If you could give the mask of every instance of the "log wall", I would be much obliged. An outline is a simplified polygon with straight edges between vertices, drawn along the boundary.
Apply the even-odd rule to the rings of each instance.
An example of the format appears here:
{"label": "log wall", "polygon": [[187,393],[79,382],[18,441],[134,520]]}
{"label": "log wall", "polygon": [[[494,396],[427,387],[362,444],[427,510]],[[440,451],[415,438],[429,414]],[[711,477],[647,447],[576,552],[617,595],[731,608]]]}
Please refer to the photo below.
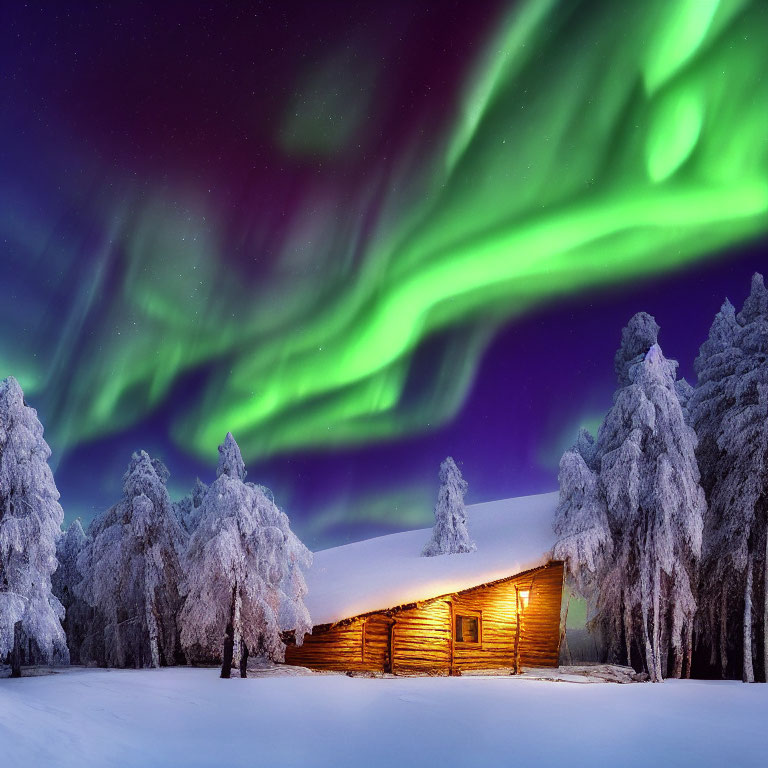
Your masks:
{"label": "log wall", "polygon": [[380,668],[367,665],[363,658],[362,639],[363,621],[359,618],[348,623],[334,626],[323,625],[313,628],[313,634],[305,636],[301,648],[291,644],[286,645],[285,661],[289,664],[317,669],[338,670],[363,670]]}
{"label": "log wall", "polygon": [[[523,615],[521,649],[521,661],[524,666],[558,667],[561,612],[564,577],[564,565],[558,561],[529,575],[532,584],[531,603]],[[520,581],[521,587],[525,581]]]}
{"label": "log wall", "polygon": [[557,666],[558,661],[563,574],[563,564],[556,563],[547,567],[501,582],[468,590],[455,596],[452,602],[454,614],[480,614],[482,618],[482,640],[480,644],[454,642],[454,666],[455,670],[513,667],[515,658],[516,614],[516,588],[530,590],[530,603],[522,614],[520,647],[521,663],[525,666]]}
{"label": "log wall", "polygon": [[386,671],[391,671],[390,652],[390,638],[393,621],[390,617],[382,614],[377,614],[365,617],[363,629],[363,663],[366,669]]}
{"label": "log wall", "polygon": [[438,599],[395,613],[394,618],[392,650],[393,666],[392,670],[395,674],[434,673],[449,673],[451,661],[451,639],[450,602],[444,599]]}
{"label": "log wall", "polygon": [[[522,617],[520,648],[521,661],[524,666],[557,666],[560,635],[560,614],[564,573],[562,563],[556,563],[514,577],[412,605],[355,617],[335,625],[315,627],[311,636],[307,636],[302,647],[286,646],[286,663],[319,669],[361,671],[389,671],[402,674],[442,674],[459,673],[464,669],[514,667],[516,626],[516,588],[530,590],[530,602]],[[460,643],[455,640],[453,631],[456,614],[477,615],[481,617],[481,643]]]}

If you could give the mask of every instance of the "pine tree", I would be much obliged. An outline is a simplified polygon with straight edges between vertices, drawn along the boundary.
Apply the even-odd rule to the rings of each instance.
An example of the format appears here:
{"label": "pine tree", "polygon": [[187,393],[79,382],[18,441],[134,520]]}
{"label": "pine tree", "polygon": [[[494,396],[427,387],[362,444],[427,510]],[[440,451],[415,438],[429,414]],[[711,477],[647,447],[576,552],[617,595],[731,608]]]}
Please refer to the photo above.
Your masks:
{"label": "pine tree", "polygon": [[90,653],[98,653],[96,661],[112,666],[157,666],[175,664],[181,657],[176,623],[180,600],[179,592],[182,576],[178,554],[184,547],[184,534],[174,514],[165,484],[168,478],[168,471],[160,461],[151,459],[145,451],[134,454],[124,478],[123,499],[96,519],[89,528],[89,536],[76,564],[84,577],[77,591],[97,613],[97,626],[104,634],[100,641],[90,641],[83,646]]}
{"label": "pine tree", "polygon": [[220,446],[217,478],[207,490],[200,506],[199,522],[190,539],[186,560],[188,579],[186,599],[180,616],[182,644],[188,659],[193,662],[210,662],[224,659],[223,676],[228,676],[234,650],[239,647],[243,674],[249,652],[277,661],[283,661],[285,648],[281,633],[293,630],[298,646],[312,626],[303,598],[307,591],[302,570],[311,566],[312,555],[291,530],[288,519],[261,487],[245,482],[246,472],[239,448],[231,434],[227,434],[224,444]]}
{"label": "pine tree", "polygon": [[600,478],[612,522],[616,559],[630,579],[625,578],[624,611],[636,614],[624,625],[627,635],[640,622],[646,665],[652,680],[660,680],[664,673],[662,661],[665,611],[672,615],[668,639],[675,656],[674,675],[681,676],[684,656],[690,662],[692,629],[696,605],[693,594],[697,565],[700,555],[705,501],[695,457],[696,437],[688,426],[675,389],[675,363],[665,359],[658,345],[653,345],[642,361],[631,368],[629,385],[620,390],[600,432],[601,467]]}
{"label": "pine tree", "polygon": [[[694,595],[700,552],[705,502],[695,455],[696,436],[687,423],[684,403],[688,392],[675,381],[676,362],[665,359],[657,342],[658,327],[651,316],[639,312],[625,328],[614,363],[620,387],[599,432],[596,445],[582,434],[576,448],[566,453],[561,462],[561,499],[554,526],[559,539],[554,551],[567,561],[578,590],[590,600],[594,626],[602,629],[611,656],[633,662],[633,647],[638,648],[652,681],[661,680],[669,668],[672,675],[690,674],[693,624],[696,606]],[[624,649],[618,647],[623,636]]]}
{"label": "pine tree", "polygon": [[740,326],[736,319],[736,310],[727,298],[714,319],[707,340],[702,344],[694,365],[697,375],[697,384],[688,403],[691,419],[699,440],[697,449],[702,477],[702,484],[708,496],[715,481],[720,450],[717,445],[717,435],[728,401],[726,390],[729,380],[735,375],[738,355],[735,345]]}
{"label": "pine tree", "polygon": [[614,359],[614,368],[620,388],[630,385],[632,381],[631,371],[637,363],[641,362],[647,353],[658,341],[659,327],[652,315],[645,312],[638,312],[631,318],[626,327],[622,329],[621,342]]}
{"label": "pine tree", "polygon": [[562,456],[559,469],[560,502],[555,514],[554,529],[558,540],[554,550],[554,556],[569,563],[569,574],[578,593],[583,595],[596,594],[600,587],[599,578],[605,573],[613,551],[613,542],[604,498],[599,491],[598,473],[589,467],[582,452],[585,448],[593,448],[594,444],[588,432],[582,429],[578,443]]}
{"label": "pine tree", "polygon": [[468,486],[452,457],[447,457],[441,464],[439,476],[440,484],[435,511],[435,523],[430,541],[423,547],[422,556],[434,556],[443,554],[466,553],[474,551],[477,547],[471,540],[468,532],[464,499]]}
{"label": "pine tree", "polygon": [[734,622],[734,610],[744,590],[743,584],[729,562],[729,542],[727,529],[722,525],[721,513],[712,508],[712,489],[716,482],[720,458],[718,443],[719,426],[729,402],[726,389],[736,370],[738,353],[735,346],[736,337],[740,328],[733,305],[726,299],[714,320],[707,339],[701,346],[695,365],[698,381],[688,405],[691,422],[698,436],[697,454],[702,478],[701,482],[708,499],[708,511],[705,521],[703,545],[702,591],[706,599],[707,609],[701,620],[703,643],[709,646],[711,666],[719,664],[722,677],[727,674],[729,663],[729,628]]}
{"label": "pine tree", "polygon": [[719,628],[720,665],[724,675],[728,664],[728,627],[734,623],[736,611],[741,610],[742,641],[741,650],[743,680],[750,682],[755,680],[754,663],[755,644],[754,612],[762,611],[762,652],[760,659],[764,676],[768,675],[768,507],[768,333],[768,293],[761,275],[754,274],[750,294],[738,316],[728,301],[715,318],[708,340],[702,345],[696,366],[699,382],[690,403],[692,421],[701,437],[699,458],[709,502],[704,548],[705,566],[704,588],[713,607],[708,616],[709,642],[714,658],[715,626]]}
{"label": "pine tree", "polygon": [[58,568],[52,577],[53,592],[65,609],[64,628],[70,653],[70,662],[76,664],[80,662],[80,648],[88,628],[89,612],[88,607],[76,592],[76,587],[83,578],[77,567],[77,559],[86,542],[86,537],[80,522],[77,518],[70,525],[65,535],[60,538],[57,547]]}
{"label": "pine tree", "polygon": [[34,409],[26,405],[21,387],[12,376],[0,382],[0,659],[5,658],[13,650],[15,634],[18,641],[15,654],[26,664],[68,664],[69,656],[61,620],[64,616],[63,606],[52,593],[51,578],[57,567],[56,544],[61,534],[63,511],[58,502],[59,496],[48,462],[51,452],[43,437],[43,428]]}
{"label": "pine tree", "polygon": [[199,522],[200,508],[208,486],[197,477],[194,487],[191,492],[173,505],[180,524],[188,534],[192,533]]}

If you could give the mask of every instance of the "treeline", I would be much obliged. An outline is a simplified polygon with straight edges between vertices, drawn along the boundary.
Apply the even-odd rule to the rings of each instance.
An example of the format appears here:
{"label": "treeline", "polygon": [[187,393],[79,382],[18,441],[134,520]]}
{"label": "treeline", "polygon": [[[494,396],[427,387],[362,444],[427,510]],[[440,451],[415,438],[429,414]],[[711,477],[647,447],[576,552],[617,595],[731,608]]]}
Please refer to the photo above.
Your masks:
{"label": "treeline", "polygon": [[238,445],[230,433],[220,447],[217,477],[210,487],[198,480],[190,495],[174,505],[165,486],[170,474],[162,462],[141,451],[133,455],[123,479],[123,498],[92,521],[86,534],[76,520],[62,537],[63,512],[48,461],[50,454],[35,410],[27,406],[17,380],[10,378],[0,382],[0,660],[12,664],[17,675],[22,664],[85,664],[122,667],[153,667],[186,663],[209,664],[227,660],[222,673],[228,675],[231,664],[239,662],[244,675],[250,653],[274,660],[283,660],[285,631],[299,644],[312,625],[303,599],[307,589],[303,573],[311,564],[312,555],[291,530],[288,519],[265,488],[245,481],[246,473]]}
{"label": "treeline", "polygon": [[768,295],[762,276],[757,273],[740,313],[726,299],[695,362],[696,387],[676,377],[677,363],[665,358],[658,344],[658,324],[645,312],[635,315],[624,330],[615,362],[619,388],[595,439],[585,430],[559,463],[560,501],[555,520],[556,556],[566,560],[574,588],[589,601],[590,628],[599,636],[606,660],[624,663],[646,670],[653,681],[669,676],[740,677],[745,681],[766,680],[768,659]]}

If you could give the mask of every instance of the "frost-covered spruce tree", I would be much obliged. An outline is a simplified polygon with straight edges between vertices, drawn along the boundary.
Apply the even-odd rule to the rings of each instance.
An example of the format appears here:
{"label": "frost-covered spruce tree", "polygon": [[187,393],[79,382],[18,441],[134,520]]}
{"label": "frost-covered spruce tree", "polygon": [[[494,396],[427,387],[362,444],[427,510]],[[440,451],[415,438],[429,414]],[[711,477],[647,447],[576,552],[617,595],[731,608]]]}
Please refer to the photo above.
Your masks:
{"label": "frost-covered spruce tree", "polygon": [[684,405],[688,392],[675,381],[676,362],[665,359],[657,342],[658,327],[651,316],[639,312],[622,332],[622,343],[614,362],[620,387],[599,432],[596,445],[584,434],[575,448],[565,454],[561,463],[561,499],[554,526],[559,537],[555,550],[568,564],[578,590],[589,600],[594,626],[601,630],[610,656],[630,663],[641,658],[652,680],[659,680],[670,670],[672,675],[690,674],[695,598],[696,571],[700,555],[705,502],[695,455],[696,437],[686,420]]}
{"label": "frost-covered spruce tree", "polygon": [[241,669],[244,674],[248,653],[258,654],[275,661],[284,661],[285,647],[280,633],[293,630],[299,646],[305,634],[311,631],[311,620],[303,599],[307,589],[302,571],[311,565],[312,555],[290,529],[288,518],[260,486],[245,482],[246,472],[239,448],[229,432],[219,450],[217,477],[203,497],[198,524],[191,536],[186,558],[187,592],[180,618],[182,643],[188,660],[197,663],[225,660],[221,675],[228,676],[234,645],[241,649]]}
{"label": "frost-covered spruce tree", "polygon": [[727,675],[730,657],[743,655],[741,650],[735,655],[731,627],[740,625],[742,619],[735,615],[744,587],[729,558],[730,541],[728,535],[729,529],[721,512],[713,508],[711,501],[713,487],[716,483],[720,466],[719,429],[729,402],[727,390],[735,375],[739,355],[735,343],[740,326],[736,319],[736,310],[727,298],[714,319],[707,340],[701,345],[695,365],[698,381],[688,405],[691,423],[698,436],[697,456],[701,473],[701,482],[708,499],[708,510],[705,520],[702,557],[703,561],[701,587],[707,605],[700,618],[702,644],[710,649],[710,666],[719,665],[722,677]]}
{"label": "frost-covered spruce tree", "polygon": [[689,408],[689,404],[694,391],[693,387],[684,377],[675,381],[675,387],[676,393],[681,405],[686,423],[691,423],[691,418]]}
{"label": "frost-covered spruce tree", "polygon": [[180,523],[186,532],[190,534],[194,531],[199,521],[200,508],[208,486],[197,477],[194,487],[190,493],[174,504],[174,509]]}
{"label": "frost-covered spruce tree", "polygon": [[622,328],[621,342],[614,358],[614,368],[620,388],[632,385],[632,378],[631,373],[635,365],[643,360],[648,351],[658,342],[659,327],[654,317],[645,312],[637,312],[629,321],[626,327]]}
{"label": "frost-covered spruce tree", "polygon": [[[705,589],[713,608],[708,617],[710,645],[714,648],[714,625],[719,624],[720,663],[724,674],[728,663],[729,627],[735,624],[734,608],[741,611],[741,639],[742,678],[749,683],[755,679],[754,659],[757,642],[762,635],[762,653],[758,654],[765,679],[768,675],[768,493],[768,312],[768,293],[761,275],[754,274],[750,294],[738,316],[728,301],[716,317],[708,339],[702,346],[696,365],[699,381],[691,401],[692,420],[701,435],[702,443],[699,456],[709,501],[709,511],[705,533]],[[754,616],[761,616],[761,625],[755,633]]]}
{"label": "frost-covered spruce tree", "polygon": [[[51,589],[51,575],[57,570],[56,543],[61,534],[63,511],[58,502],[59,496],[48,462],[50,450],[43,437],[43,428],[34,409],[25,404],[22,388],[12,376],[0,382],[0,661],[9,655],[13,648],[15,633],[20,642],[21,664],[65,664],[70,661],[61,619],[65,616],[63,608]],[[14,631],[16,622],[20,622],[21,635]]]}
{"label": "frost-covered spruce tree", "polygon": [[471,540],[468,532],[464,499],[468,486],[452,457],[447,457],[441,464],[439,476],[440,484],[437,501],[434,512],[435,520],[431,538],[422,551],[422,556],[431,556],[456,553],[466,553],[474,551],[477,547]]}
{"label": "frost-covered spruce tree", "polygon": [[181,659],[176,622],[180,601],[179,591],[182,575],[177,553],[183,549],[183,532],[173,511],[166,487],[169,472],[160,461],[151,459],[145,451],[134,454],[124,478],[123,499],[92,522],[86,544],[78,558],[77,565],[84,577],[77,591],[98,614],[97,629],[103,633],[103,642],[87,643],[86,648],[99,648],[103,657],[94,660],[110,666],[155,666],[175,664]]}
{"label": "frost-covered spruce tree", "polygon": [[697,449],[703,486],[708,497],[716,478],[720,451],[717,445],[717,437],[724,413],[728,405],[727,389],[736,371],[739,354],[736,348],[736,338],[740,329],[734,306],[726,299],[716,316],[710,329],[708,339],[702,344],[694,364],[697,375],[697,384],[688,402],[688,409],[699,441]]}
{"label": "frost-covered spruce tree", "polygon": [[77,559],[86,542],[86,537],[80,521],[76,519],[70,525],[66,532],[59,540],[57,547],[58,567],[52,577],[53,593],[60,601],[65,610],[65,616],[63,624],[70,653],[70,662],[75,664],[80,663],[80,648],[88,627],[90,610],[75,590],[83,577],[77,567]]}
{"label": "frost-covered spruce tree", "polygon": [[[608,585],[600,581],[607,571],[612,554],[613,544],[605,500],[600,492],[598,474],[588,463],[593,463],[595,449],[594,440],[586,430],[580,430],[578,442],[562,456],[559,469],[560,500],[555,514],[554,525],[557,541],[554,551],[554,557],[569,563],[569,575],[577,592],[583,595],[598,595],[601,588],[606,591]],[[619,624],[609,636],[620,637],[622,628]],[[609,595],[603,595],[603,603],[609,600]]]}
{"label": "frost-covered spruce tree", "polygon": [[675,386],[676,363],[665,359],[658,344],[654,344],[642,360],[629,368],[629,384],[617,392],[613,406],[601,428],[598,442],[600,454],[600,482],[609,513],[614,543],[613,575],[621,580],[623,589],[622,602],[626,637],[637,637],[651,679],[658,681],[665,675],[667,665],[663,660],[668,647],[674,655],[673,676],[680,677],[685,658],[689,672],[692,649],[692,632],[696,606],[694,591],[700,554],[705,502],[695,455],[696,437],[686,420]]}

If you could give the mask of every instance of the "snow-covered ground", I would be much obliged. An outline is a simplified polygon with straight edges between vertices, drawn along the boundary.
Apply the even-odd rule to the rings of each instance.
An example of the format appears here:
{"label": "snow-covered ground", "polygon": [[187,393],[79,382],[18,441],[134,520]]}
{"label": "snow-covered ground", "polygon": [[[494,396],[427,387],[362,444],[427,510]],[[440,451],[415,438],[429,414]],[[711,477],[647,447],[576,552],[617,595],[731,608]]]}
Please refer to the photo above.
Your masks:
{"label": "snow-covered ground", "polygon": [[507,677],[413,678],[372,679],[325,675],[220,680],[213,669],[172,668],[157,670],[72,670],[55,675],[0,681],[0,764],[5,768],[76,766],[159,768],[166,766],[337,766],[604,766],[765,766],[763,731],[768,710],[768,685],[746,685],[736,682],[667,681],[662,684],[582,685]]}

